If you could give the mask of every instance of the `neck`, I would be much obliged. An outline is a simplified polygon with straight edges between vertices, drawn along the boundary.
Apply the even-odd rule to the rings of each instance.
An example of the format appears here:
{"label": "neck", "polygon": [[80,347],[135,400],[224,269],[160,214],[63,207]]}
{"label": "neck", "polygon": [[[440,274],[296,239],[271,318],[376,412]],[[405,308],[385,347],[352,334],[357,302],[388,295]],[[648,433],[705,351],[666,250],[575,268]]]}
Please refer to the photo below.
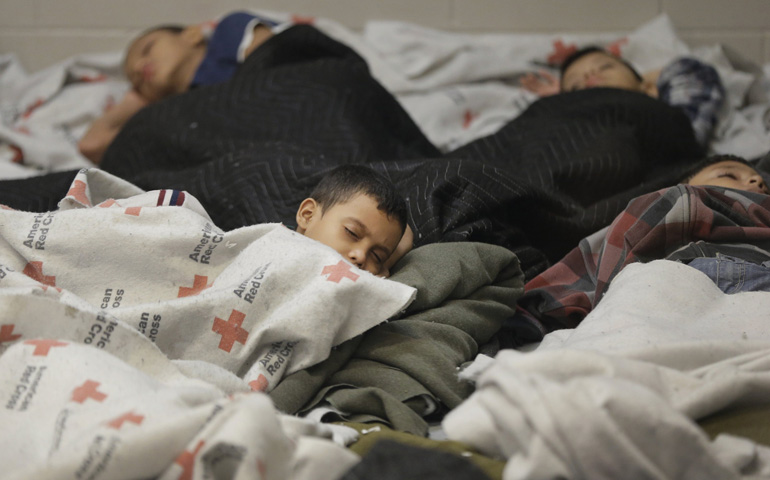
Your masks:
{"label": "neck", "polygon": [[175,77],[175,87],[176,93],[181,93],[188,90],[190,87],[197,71],[202,62],[205,57],[206,51],[206,44],[201,44],[200,46],[196,46],[187,56],[180,66]]}

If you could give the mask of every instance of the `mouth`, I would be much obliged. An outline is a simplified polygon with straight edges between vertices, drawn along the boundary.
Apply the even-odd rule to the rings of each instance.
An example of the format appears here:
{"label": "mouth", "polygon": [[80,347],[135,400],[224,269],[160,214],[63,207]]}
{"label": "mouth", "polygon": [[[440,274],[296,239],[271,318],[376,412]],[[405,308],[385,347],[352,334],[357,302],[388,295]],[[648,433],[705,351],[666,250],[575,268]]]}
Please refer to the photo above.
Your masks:
{"label": "mouth", "polygon": [[593,75],[587,78],[585,82],[586,87],[594,87],[600,85],[601,79],[599,76]]}
{"label": "mouth", "polygon": [[148,82],[151,80],[155,73],[152,64],[148,63],[142,67],[141,74],[141,78],[144,83]]}

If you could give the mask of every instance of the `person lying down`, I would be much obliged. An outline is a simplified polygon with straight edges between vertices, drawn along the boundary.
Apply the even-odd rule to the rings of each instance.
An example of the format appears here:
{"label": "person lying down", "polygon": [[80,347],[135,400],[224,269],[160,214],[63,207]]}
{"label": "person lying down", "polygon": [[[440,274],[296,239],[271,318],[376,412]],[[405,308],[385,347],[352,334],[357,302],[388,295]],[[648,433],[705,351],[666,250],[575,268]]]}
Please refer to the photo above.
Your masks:
{"label": "person lying down", "polygon": [[691,57],[677,58],[661,69],[640,74],[631,63],[597,46],[589,46],[575,52],[565,59],[560,66],[560,75],[558,79],[546,71],[525,75],[520,82],[522,87],[542,97],[560,93],[599,87],[614,88],[638,92],[679,108],[688,116],[699,143],[703,146],[707,145],[717,124],[718,114],[726,98],[725,90],[718,73],[715,68]]}
{"label": "person lying down", "polygon": [[[411,241],[401,243],[406,226],[406,206],[389,181],[366,167],[348,166],[331,171],[298,210],[299,233],[279,224],[259,224],[225,232],[216,227],[195,197],[177,190],[144,191],[99,169],[81,170],[56,211],[37,213],[0,209],[0,324],[13,342],[0,341],[0,352],[13,343],[39,337],[74,341],[107,349],[120,348],[119,325],[137,331],[150,339],[168,358],[217,365],[255,390],[270,391],[284,375],[324,360],[332,347],[400,313],[414,299],[415,288],[384,279],[390,266],[411,247]],[[47,310],[72,309],[73,317],[51,324]],[[18,308],[6,308],[10,303],[24,305],[30,315],[17,316]]]}
{"label": "person lying down", "polygon": [[704,273],[725,293],[736,293],[744,291],[770,291],[770,191],[760,173],[745,159],[731,155],[715,155],[704,160],[683,176],[679,185],[643,195],[632,200],[610,226],[587,237],[560,261],[527,283],[526,292],[518,303],[517,313],[501,334],[501,342],[510,347],[540,341],[546,333],[559,329],[576,327],[601,300],[615,277],[626,266],[632,263],[663,259],[683,263]]}
{"label": "person lying down", "polygon": [[246,57],[283,27],[273,20],[245,12],[233,12],[220,19],[211,35],[207,36],[202,25],[158,25],[139,34],[129,45],[126,51],[123,66],[124,72],[132,87],[122,99],[94,121],[78,143],[79,151],[92,162],[99,164],[106,150],[129,119],[147,105],[200,86],[211,85],[227,81]]}

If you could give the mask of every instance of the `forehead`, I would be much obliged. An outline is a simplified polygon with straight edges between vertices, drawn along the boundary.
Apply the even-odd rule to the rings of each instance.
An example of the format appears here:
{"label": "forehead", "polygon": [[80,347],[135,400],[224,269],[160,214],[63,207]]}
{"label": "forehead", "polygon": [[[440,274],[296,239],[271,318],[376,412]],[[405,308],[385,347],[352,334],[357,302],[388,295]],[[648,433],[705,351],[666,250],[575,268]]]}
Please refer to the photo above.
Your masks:
{"label": "forehead", "polygon": [[357,193],[345,202],[340,202],[327,209],[324,209],[326,214],[331,218],[344,219],[348,218],[357,220],[370,230],[375,230],[379,228],[386,228],[395,227],[401,234],[401,225],[398,219],[394,216],[390,216],[384,211],[378,208],[378,201],[374,198],[366,194],[361,193]]}
{"label": "forehead", "polygon": [[144,47],[149,43],[160,38],[174,36],[178,34],[169,30],[161,29],[157,29],[141,34],[132,41],[128,47],[124,63],[128,61],[130,57],[133,57],[139,54]]}
{"label": "forehead", "polygon": [[747,165],[740,162],[732,161],[724,161],[715,163],[704,168],[700,173],[711,173],[720,170],[742,171],[753,175],[758,173],[755,169]]}
{"label": "forehead", "polygon": [[593,52],[583,55],[572,63],[565,72],[565,76],[569,74],[570,72],[578,70],[582,67],[589,65],[591,65],[609,60],[616,64],[625,65],[619,58],[609,53],[598,51],[600,52]]}

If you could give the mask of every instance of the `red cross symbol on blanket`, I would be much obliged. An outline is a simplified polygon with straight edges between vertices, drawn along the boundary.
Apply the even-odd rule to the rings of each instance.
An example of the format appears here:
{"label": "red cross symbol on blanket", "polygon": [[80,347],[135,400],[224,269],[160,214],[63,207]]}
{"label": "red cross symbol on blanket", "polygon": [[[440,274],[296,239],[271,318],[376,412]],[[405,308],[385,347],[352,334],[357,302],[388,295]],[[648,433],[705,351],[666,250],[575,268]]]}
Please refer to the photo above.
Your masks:
{"label": "red cross symbol on blanket", "polygon": [[107,395],[97,389],[100,383],[92,380],[87,380],[80,386],[73,390],[71,400],[78,403],[84,403],[88,399],[92,399],[100,403],[107,398]]}
{"label": "red cross symbol on blanket", "polygon": [[6,324],[1,326],[0,327],[0,343],[11,342],[21,338],[22,334],[13,334],[13,331],[16,325],[12,324]]}
{"label": "red cross symbol on blanket", "polygon": [[183,470],[182,474],[179,476],[178,480],[192,480],[193,464],[195,459],[205,442],[201,439],[195,448],[192,452],[186,450],[181,454],[177,458],[175,462],[176,464],[181,466]]}
{"label": "red cross symbol on blanket", "polygon": [[552,65],[559,65],[564,62],[565,59],[577,51],[577,47],[573,44],[569,45],[565,45],[562,40],[557,40],[553,42],[554,51],[547,57],[548,63]]}
{"label": "red cross symbol on blanket", "polygon": [[335,265],[329,265],[324,267],[321,274],[324,275],[329,275],[327,280],[332,282],[339,283],[344,278],[348,278],[354,282],[359,278],[359,275],[352,272],[350,267],[352,266],[341,260]]}
{"label": "red cross symbol on blanket", "polygon": [[219,345],[219,348],[229,353],[236,341],[244,345],[249,336],[249,332],[241,327],[242,323],[245,318],[245,314],[236,310],[232,310],[229,319],[226,321],[216,316],[214,322],[212,329],[215,333],[222,335]]}
{"label": "red cross symbol on blanket", "polygon": [[196,274],[194,277],[193,287],[179,287],[178,298],[182,297],[193,296],[198,294],[205,289],[210,287],[207,285],[208,277],[206,276],[200,276]]}
{"label": "red cross symbol on blanket", "polygon": [[56,347],[60,347],[68,345],[68,343],[60,342],[56,340],[46,339],[26,340],[23,344],[36,346],[32,356],[47,356],[51,348]]}
{"label": "red cross symbol on blanket", "polygon": [[260,374],[256,380],[249,382],[249,385],[252,391],[266,391],[268,386],[268,381],[264,375]]}
{"label": "red cross symbol on blanket", "polygon": [[43,275],[43,262],[37,261],[32,261],[27,264],[24,269],[22,273],[39,282],[51,286],[56,286],[55,281],[56,277],[51,275]]}
{"label": "red cross symbol on blanket", "polygon": [[85,182],[79,180],[75,180],[72,185],[66,196],[71,196],[84,205],[90,206],[90,202],[86,194],[86,190],[87,186]]}
{"label": "red cross symbol on blanket", "polygon": [[133,423],[137,425],[141,425],[145,417],[141,415],[137,415],[132,412],[134,411],[130,411],[110,421],[107,425],[115,429],[121,429],[125,422],[129,422]]}

